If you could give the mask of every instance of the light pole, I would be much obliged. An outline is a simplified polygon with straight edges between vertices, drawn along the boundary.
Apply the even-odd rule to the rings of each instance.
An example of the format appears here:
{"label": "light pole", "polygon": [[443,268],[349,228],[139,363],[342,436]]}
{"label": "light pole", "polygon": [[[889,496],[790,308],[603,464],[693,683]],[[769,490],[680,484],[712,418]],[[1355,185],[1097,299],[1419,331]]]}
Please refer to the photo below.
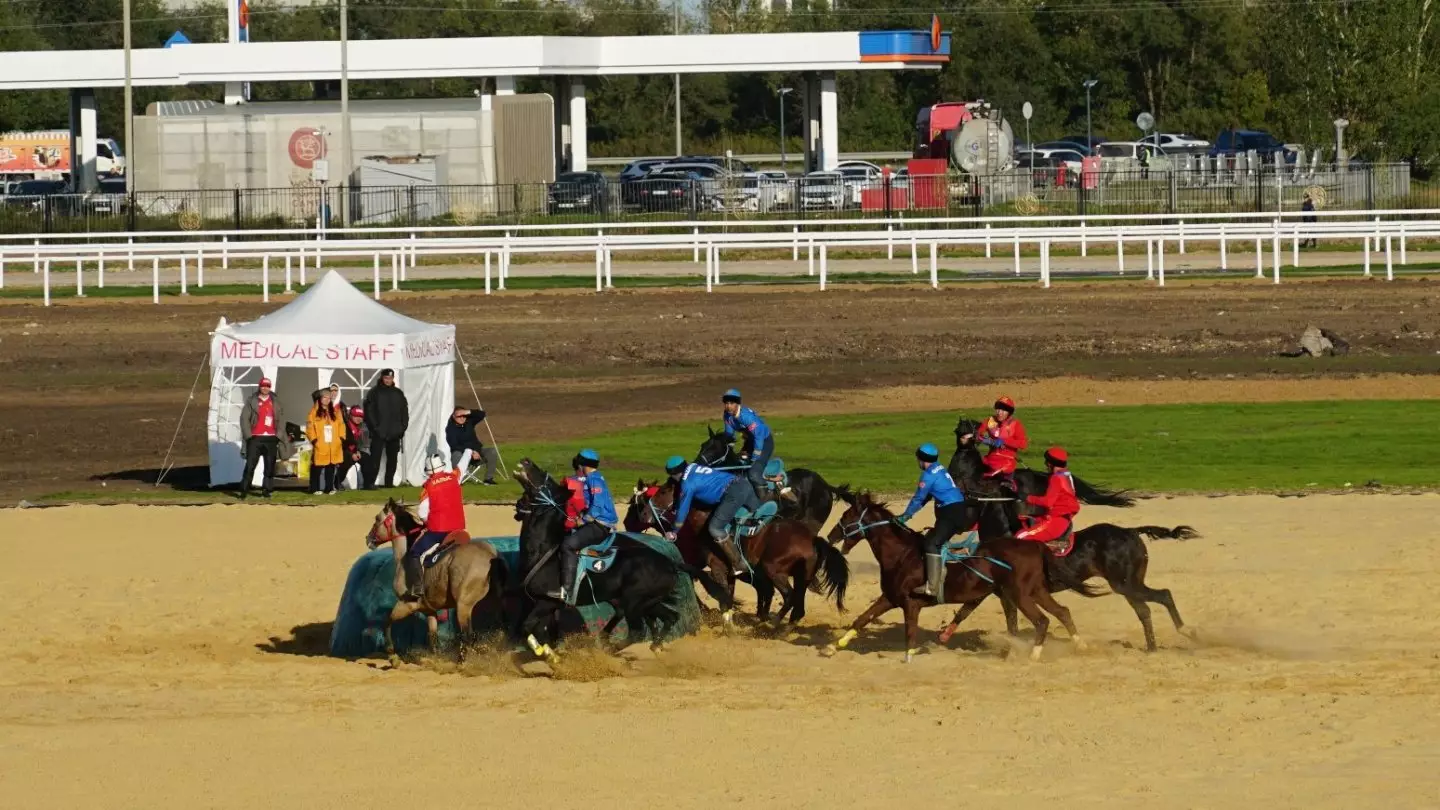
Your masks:
{"label": "light pole", "polygon": [[1093,153],[1094,150],[1091,111],[1091,92],[1093,87],[1098,83],[1098,79],[1086,79],[1084,83],[1086,94],[1087,128],[1087,141],[1086,145],[1087,149]]}
{"label": "light pole", "polygon": [[339,185],[342,193],[346,198],[341,200],[342,223],[347,228],[350,224],[350,212],[348,202],[348,182],[351,171],[352,132],[349,110],[348,61],[348,0],[340,0],[340,41],[341,49],[340,76],[342,131],[340,157],[341,181]]}
{"label": "light pole", "polygon": [[[675,116],[675,130],[674,134],[675,142],[675,153],[677,157],[682,156],[681,91],[681,76],[678,72],[674,74]],[[674,0],[674,35],[678,37],[680,33],[681,13],[680,0]]]}
{"label": "light pole", "polygon": [[780,150],[782,169],[786,167],[787,163],[786,136],[785,123],[785,96],[794,90],[790,87],[782,87],[777,90],[779,98],[779,122]]}
{"label": "light pole", "polygon": [[133,99],[131,53],[132,48],[131,31],[131,0],[123,0],[122,20],[123,28],[124,68],[124,91],[125,139],[124,150],[126,163],[125,168],[125,183],[127,195],[133,192],[134,143],[133,134]]}

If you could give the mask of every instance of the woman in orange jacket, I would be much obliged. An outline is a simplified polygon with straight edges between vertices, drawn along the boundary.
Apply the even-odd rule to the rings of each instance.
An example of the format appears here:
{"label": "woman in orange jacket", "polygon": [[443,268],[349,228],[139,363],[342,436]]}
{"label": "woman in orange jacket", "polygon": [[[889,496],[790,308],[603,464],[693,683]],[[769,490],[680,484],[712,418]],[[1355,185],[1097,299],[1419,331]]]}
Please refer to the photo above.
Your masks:
{"label": "woman in orange jacket", "polygon": [[344,445],[345,431],[343,416],[333,401],[331,391],[323,388],[314,408],[307,414],[306,435],[313,447],[310,471],[310,493],[315,494],[322,492],[329,494],[336,490],[338,468],[345,463]]}

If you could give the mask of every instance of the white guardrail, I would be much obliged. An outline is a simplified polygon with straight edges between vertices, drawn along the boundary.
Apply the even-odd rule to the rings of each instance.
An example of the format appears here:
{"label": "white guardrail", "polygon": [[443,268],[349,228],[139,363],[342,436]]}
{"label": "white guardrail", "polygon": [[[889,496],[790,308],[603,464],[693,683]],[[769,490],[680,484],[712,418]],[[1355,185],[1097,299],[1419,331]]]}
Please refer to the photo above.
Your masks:
{"label": "white guardrail", "polygon": [[[1365,276],[1371,275],[1372,254],[1383,254],[1387,279],[1393,279],[1396,247],[1406,265],[1408,240],[1440,238],[1440,210],[1379,210],[1187,215],[1183,221],[1171,215],[803,220],[738,222],[611,223],[600,225],[462,226],[427,228],[334,229],[324,232],[278,230],[20,235],[0,235],[0,289],[4,288],[6,266],[28,263],[41,276],[45,305],[51,304],[51,265],[74,266],[76,295],[84,296],[85,264],[94,265],[98,286],[104,288],[106,260],[133,271],[138,263],[151,263],[153,301],[160,303],[161,261],[178,262],[181,295],[188,293],[192,260],[195,286],[203,289],[206,258],[228,270],[231,261],[259,261],[263,301],[269,302],[271,261],[284,259],[285,289],[292,289],[292,267],[298,264],[301,285],[305,286],[307,267],[321,269],[326,259],[372,259],[373,295],[380,298],[383,259],[390,263],[391,289],[396,291],[422,256],[483,259],[485,292],[504,290],[515,254],[594,254],[596,291],[613,286],[612,262],[615,254],[690,250],[695,264],[703,259],[706,291],[719,284],[722,250],[789,250],[797,263],[803,248],[809,277],[818,275],[819,288],[827,288],[830,249],[884,248],[892,260],[897,246],[909,247],[912,273],[919,274],[921,245],[928,249],[930,285],[939,287],[938,253],[948,247],[983,248],[988,259],[996,245],[1013,248],[1015,276],[1024,276],[1020,253],[1030,247],[1038,257],[1038,278],[1043,288],[1051,286],[1051,249],[1054,244],[1078,244],[1083,257],[1091,245],[1115,244],[1117,273],[1126,273],[1126,246],[1146,249],[1146,278],[1164,286],[1167,243],[1184,255],[1187,243],[1210,242],[1218,245],[1220,270],[1229,270],[1229,246],[1255,244],[1256,277],[1265,275],[1265,246],[1271,248],[1273,283],[1281,283],[1282,241],[1290,241],[1292,266],[1298,266],[1302,240],[1361,240]],[[625,233],[639,229],[672,233]]]}

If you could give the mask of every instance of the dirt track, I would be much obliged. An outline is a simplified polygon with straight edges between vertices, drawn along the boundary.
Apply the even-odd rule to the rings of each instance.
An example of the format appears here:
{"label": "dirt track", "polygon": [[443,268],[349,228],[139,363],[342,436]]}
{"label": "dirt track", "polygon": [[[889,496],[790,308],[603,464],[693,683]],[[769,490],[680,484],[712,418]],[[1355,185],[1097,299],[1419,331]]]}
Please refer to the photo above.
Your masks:
{"label": "dirt track", "polygon": [[[458,324],[459,340],[501,441],[571,437],[613,428],[715,414],[716,391],[736,384],[767,413],[984,406],[998,381],[1014,381],[1023,403],[1092,404],[1098,399],[1119,402],[1414,397],[1440,394],[1440,377],[1379,377],[1392,373],[1433,375],[1440,350],[1440,287],[1421,278],[1399,281],[1327,280],[1274,285],[1244,281],[1177,284],[1162,290],[1136,283],[1065,283],[1047,292],[1028,285],[847,288],[828,291],[727,288],[710,296],[696,291],[628,291],[612,293],[400,294],[386,301],[398,310],[427,320]],[[54,308],[7,302],[0,309],[0,440],[0,498],[97,487],[91,477],[157,468],[219,316],[248,321],[269,310],[256,303],[197,298],[182,302],[66,301]],[[1275,358],[1312,322],[1335,330],[1355,344],[1352,356],[1315,361]],[[179,465],[204,463],[204,376],[177,448]],[[456,390],[469,399],[463,377]]]}
{"label": "dirt track", "polygon": [[[885,622],[832,660],[816,654],[840,618],[818,606],[799,634],[783,639],[700,637],[683,640],[660,662],[638,652],[635,670],[579,653],[558,680],[520,678],[498,658],[485,658],[461,677],[442,664],[384,672],[377,661],[348,662],[320,657],[345,573],[372,512],[360,507],[80,507],[0,512],[0,590],[20,606],[0,668],[0,806],[22,808],[349,808],[409,806],[535,807],[537,801],[600,807],[883,807],[1416,808],[1433,806],[1440,791],[1440,661],[1432,586],[1440,572],[1440,544],[1428,525],[1440,495],[1154,500],[1122,514],[1089,508],[1082,519],[1197,526],[1202,540],[1153,544],[1150,582],[1170,589],[1200,642],[1181,637],[1158,615],[1159,653],[1142,654],[1139,625],[1122,599],[1063,596],[1093,649],[1076,653],[1060,631],[1040,665],[1009,655],[998,605],[981,608],[970,631],[907,666],[900,662],[900,629]],[[863,545],[854,552],[850,606],[857,611],[877,594],[876,570]],[[476,508],[470,519],[482,532],[513,532],[504,510]],[[921,621],[932,632],[950,613],[932,608]]]}

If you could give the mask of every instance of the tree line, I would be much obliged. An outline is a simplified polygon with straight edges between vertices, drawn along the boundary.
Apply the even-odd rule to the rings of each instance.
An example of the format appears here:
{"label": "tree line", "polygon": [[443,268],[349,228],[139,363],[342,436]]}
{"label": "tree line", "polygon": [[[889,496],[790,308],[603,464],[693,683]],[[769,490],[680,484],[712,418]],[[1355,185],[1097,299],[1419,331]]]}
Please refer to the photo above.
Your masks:
{"label": "tree line", "polygon": [[[1134,119],[1142,110],[1154,114],[1162,131],[1184,131],[1210,138],[1225,127],[1267,129],[1285,142],[1330,147],[1335,118],[1348,119],[1347,145],[1355,156],[1373,160],[1408,160],[1425,172],[1440,162],[1440,54],[1432,0],[940,0],[919,8],[899,0],[844,0],[833,5],[797,0],[791,13],[767,13],[768,0],[689,0],[680,27],[686,33],[926,29],[934,12],[953,36],[952,61],[940,71],[872,71],[839,75],[840,144],[847,151],[909,149],[916,109],[938,101],[984,98],[1004,110],[1023,138],[1022,102],[1034,105],[1031,133],[1036,141],[1085,131],[1085,79],[1096,79],[1090,107],[1094,133],[1119,140],[1139,137]],[[648,35],[674,32],[674,6],[649,0],[423,0],[349,0],[350,36],[354,39],[540,35]],[[798,86],[798,76],[779,74],[685,76],[680,100],[686,152],[775,152],[779,149],[780,86]],[[670,76],[619,76],[588,79],[591,152],[595,155],[661,155],[673,152],[674,91]],[[11,0],[0,3],[0,50],[119,48],[122,40],[120,0]],[[158,47],[178,29],[194,42],[223,42],[226,31],[224,4],[204,1],[178,11],[155,0],[132,0],[134,46]],[[254,0],[251,16],[252,41],[332,39],[338,36],[338,5],[297,5],[294,0]],[[60,92],[0,93],[0,130],[65,127],[67,98]],[[352,82],[353,99],[469,96],[482,85],[479,79]],[[219,86],[136,89],[136,112],[157,99],[222,98]],[[100,92],[101,131],[118,139],[124,133],[120,90]],[[255,84],[254,101],[309,98],[315,90],[307,83]],[[798,152],[802,105],[797,93],[784,98],[789,149]],[[520,92],[554,92],[553,79],[521,78]]]}

